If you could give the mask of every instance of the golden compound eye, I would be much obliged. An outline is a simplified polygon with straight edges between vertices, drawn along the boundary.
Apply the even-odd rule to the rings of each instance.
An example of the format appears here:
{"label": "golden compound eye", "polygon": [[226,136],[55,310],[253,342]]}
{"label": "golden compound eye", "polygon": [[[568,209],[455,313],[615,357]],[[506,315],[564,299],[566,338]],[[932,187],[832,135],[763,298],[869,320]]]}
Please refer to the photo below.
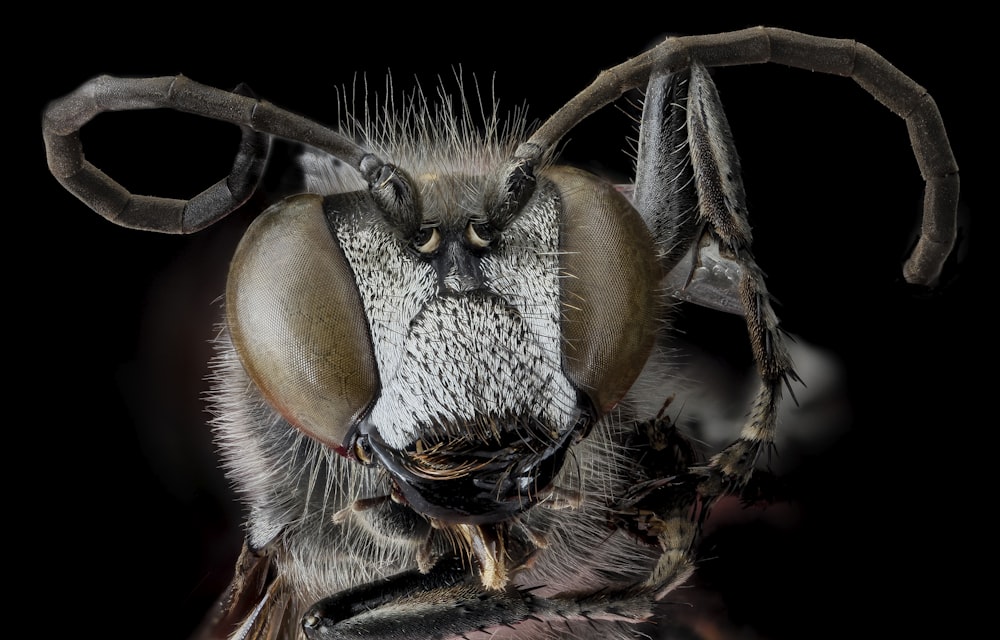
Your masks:
{"label": "golden compound eye", "polygon": [[485,248],[489,246],[492,239],[492,235],[486,225],[470,222],[465,231],[466,239],[471,246],[478,248]]}
{"label": "golden compound eye", "polygon": [[441,243],[441,236],[437,228],[429,227],[420,229],[413,241],[414,248],[420,253],[426,255],[432,254],[437,251]]}

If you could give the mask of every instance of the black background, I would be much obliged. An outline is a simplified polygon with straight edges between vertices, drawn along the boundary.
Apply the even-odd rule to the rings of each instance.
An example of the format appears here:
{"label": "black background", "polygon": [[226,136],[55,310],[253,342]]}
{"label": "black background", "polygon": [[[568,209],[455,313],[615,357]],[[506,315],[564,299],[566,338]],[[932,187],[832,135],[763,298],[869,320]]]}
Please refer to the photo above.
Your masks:
{"label": "black background", "polygon": [[[330,19],[292,14],[208,26],[199,15],[165,17],[166,9],[103,28],[93,15],[50,16],[31,48],[11,53],[28,100],[26,115],[10,123],[13,141],[27,141],[8,188],[16,195],[15,232],[9,238],[15,392],[21,410],[8,451],[13,518],[9,553],[23,573],[23,601],[40,606],[39,624],[107,629],[109,637],[183,638],[228,577],[241,518],[214,463],[201,395],[227,261],[248,213],[192,237],[158,236],[116,228],[85,208],[48,176],[38,122],[45,103],[97,74],[168,75],[179,73],[224,89],[245,81],[260,97],[328,123],[335,119],[335,89],[364,74],[379,88],[388,69],[402,88],[417,74],[426,89],[460,64],[466,76],[496,77],[496,92],[506,109],[527,102],[533,118],[546,117],[608,67],[636,54],[668,33],[707,33],[763,24],[864,41],[928,89],[938,102],[963,174],[962,262],[949,264],[944,287],[925,296],[901,285],[900,266],[919,220],[921,184],[903,123],[849,80],[767,65],[723,70],[715,75],[743,160],[757,254],[788,330],[836,354],[844,366],[854,420],[849,431],[794,475],[801,513],[793,528],[741,527],[712,541],[716,556],[704,580],[725,592],[730,616],[768,638],[833,637],[938,624],[963,625],[959,571],[979,563],[980,471],[992,466],[989,447],[997,418],[984,412],[986,383],[995,381],[995,282],[975,266],[989,242],[985,150],[994,126],[979,119],[991,70],[977,40],[979,17],[948,6],[946,15],[902,14],[886,20],[817,11],[812,18],[761,14],[723,18],[712,8],[645,15],[637,8],[607,7],[571,18],[507,6],[473,16],[431,11],[411,16],[364,6],[360,17]],[[236,135],[231,129],[178,115],[145,114],[101,117],[84,131],[87,156],[134,191],[189,197],[226,173]],[[563,157],[611,173],[627,174],[629,119],[613,108],[574,130]],[[743,348],[737,325],[695,315],[720,351]]]}

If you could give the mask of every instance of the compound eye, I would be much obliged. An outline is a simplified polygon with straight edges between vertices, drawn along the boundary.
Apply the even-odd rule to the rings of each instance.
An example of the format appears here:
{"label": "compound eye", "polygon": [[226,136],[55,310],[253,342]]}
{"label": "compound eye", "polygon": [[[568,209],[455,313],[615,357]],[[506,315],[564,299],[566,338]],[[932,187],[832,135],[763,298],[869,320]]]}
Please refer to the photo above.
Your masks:
{"label": "compound eye", "polygon": [[285,200],[261,214],[247,230],[233,258],[227,282],[226,315],[232,343],[247,374],[270,405],[295,427],[346,456],[350,431],[373,400],[379,388],[378,374],[366,318],[354,274],[327,223],[321,196],[302,195]]}
{"label": "compound eye", "polygon": [[466,228],[465,235],[466,239],[470,246],[480,249],[484,249],[490,246],[493,238],[493,234],[487,225],[478,223],[470,222]]}
{"label": "compound eye", "polygon": [[441,243],[441,235],[437,228],[433,227],[426,227],[421,229],[413,240],[412,243],[417,252],[424,255],[432,255],[437,251]]}
{"label": "compound eye", "polygon": [[602,414],[610,410],[632,386],[651,350],[658,325],[661,273],[653,240],[644,222],[625,197],[609,184],[586,172],[565,167],[553,167],[545,173],[559,189],[562,209],[561,216],[560,257],[563,309],[562,322],[564,369],[575,385],[586,392]]}

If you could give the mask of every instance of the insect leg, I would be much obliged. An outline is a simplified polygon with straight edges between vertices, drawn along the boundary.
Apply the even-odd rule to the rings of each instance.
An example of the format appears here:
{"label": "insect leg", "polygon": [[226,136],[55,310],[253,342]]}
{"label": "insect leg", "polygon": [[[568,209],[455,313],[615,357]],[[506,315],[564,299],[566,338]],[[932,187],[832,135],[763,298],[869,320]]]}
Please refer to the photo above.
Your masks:
{"label": "insect leg", "polygon": [[[666,291],[675,298],[740,315],[743,311],[737,289],[742,270],[735,256],[722,254],[718,241],[706,228],[706,218],[699,210],[699,196],[696,185],[686,109],[692,71],[685,69],[678,72],[654,71],[647,86],[639,134],[633,201],[656,240],[661,266],[668,275],[663,284]],[[738,158],[733,154],[728,163],[738,165]]]}
{"label": "insect leg", "polygon": [[363,638],[375,640],[398,638],[400,629],[405,629],[412,640],[438,640],[467,637],[475,632],[524,624],[547,627],[573,620],[618,622],[632,624],[644,621],[652,615],[650,597],[644,592],[587,594],[576,597],[543,598],[526,589],[509,588],[495,591],[483,589],[480,581],[456,557],[439,563],[427,574],[414,570],[336,594],[322,600],[309,609],[303,618],[303,627],[308,640],[349,640]]}
{"label": "insect leg", "polygon": [[781,385],[796,377],[761,272],[750,250],[752,240],[738,155],[715,85],[704,66],[694,61],[689,68],[674,73],[653,73],[647,89],[640,135],[634,202],[656,237],[663,266],[670,270],[665,284],[681,298],[713,308],[740,313],[745,316],[753,354],[762,383],[737,441],[712,458],[707,468],[705,492],[714,495],[728,488],[738,488],[746,483],[762,450],[772,444]]}
{"label": "insect leg", "polygon": [[655,418],[637,424],[635,436],[630,444],[642,452],[637,461],[645,480],[631,485],[611,506],[613,525],[632,536],[637,542],[659,548],[660,557],[642,586],[654,599],[661,600],[690,577],[695,568],[695,547],[701,526],[712,501],[700,498],[687,480],[689,468],[696,463],[697,453],[691,441],[674,426],[670,418],[663,414],[672,400],[671,396]]}

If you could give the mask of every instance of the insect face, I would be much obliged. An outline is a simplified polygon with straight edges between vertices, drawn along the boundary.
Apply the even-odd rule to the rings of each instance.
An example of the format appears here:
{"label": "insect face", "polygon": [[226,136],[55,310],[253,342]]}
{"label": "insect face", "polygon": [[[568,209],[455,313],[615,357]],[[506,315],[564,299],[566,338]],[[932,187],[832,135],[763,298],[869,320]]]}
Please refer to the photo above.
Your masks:
{"label": "insect face", "polygon": [[[367,189],[329,196],[302,195],[264,212],[250,227],[234,258],[227,288],[227,323],[239,361],[270,406],[306,435],[390,478],[387,494],[439,526],[502,524],[551,495],[569,451],[628,390],[650,353],[657,325],[659,269],[651,236],[630,203],[612,187],[581,171],[554,167],[542,168],[521,194],[496,193],[510,188],[505,164],[456,162],[449,157],[462,140],[433,138],[439,146],[423,145],[419,159],[391,148],[378,150],[396,166],[386,177],[411,198],[399,215],[388,215]],[[504,157],[491,141],[481,141],[481,156]],[[510,199],[521,200],[512,215],[497,211]],[[310,176],[328,175],[332,169],[312,165]],[[331,190],[317,178],[311,191]]]}

